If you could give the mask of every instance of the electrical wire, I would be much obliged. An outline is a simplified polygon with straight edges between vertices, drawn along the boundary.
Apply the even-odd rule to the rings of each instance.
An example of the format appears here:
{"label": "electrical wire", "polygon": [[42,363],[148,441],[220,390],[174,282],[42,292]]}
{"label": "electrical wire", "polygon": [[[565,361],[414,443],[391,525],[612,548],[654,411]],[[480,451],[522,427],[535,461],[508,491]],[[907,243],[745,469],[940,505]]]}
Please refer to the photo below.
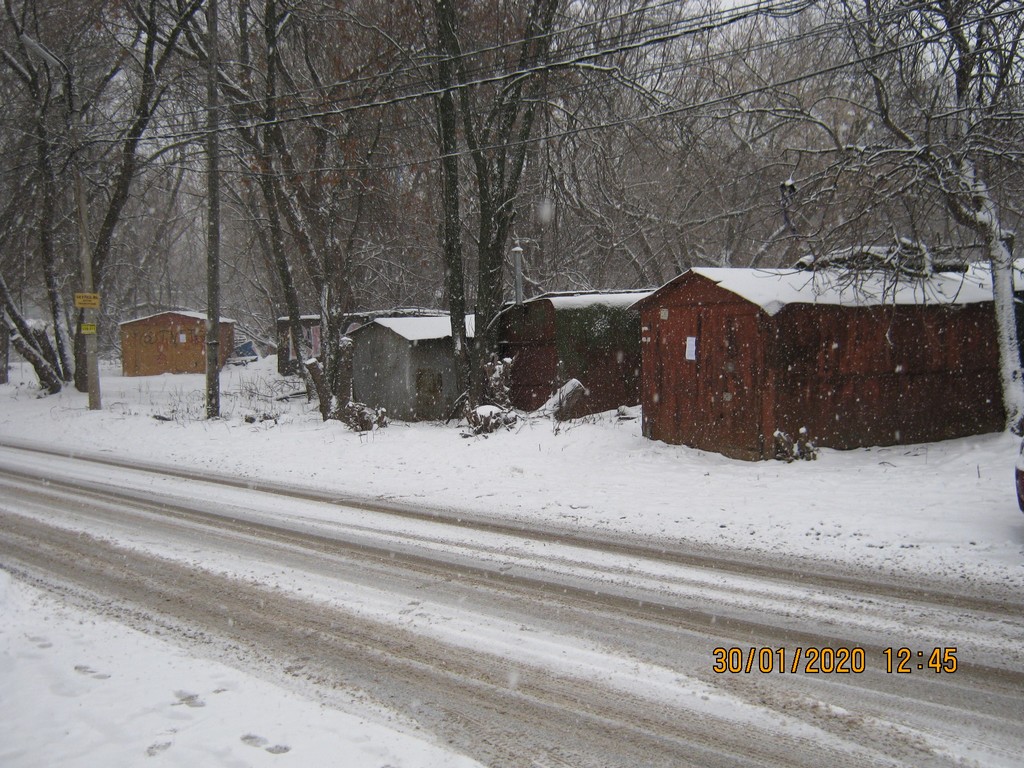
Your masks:
{"label": "electrical wire", "polygon": [[[605,46],[598,50],[580,47],[575,55],[548,62],[526,70],[503,71],[479,69],[477,79],[456,84],[454,90],[495,84],[531,75],[578,68],[586,64],[716,30],[756,17],[788,18],[817,6],[813,0],[785,0],[780,3],[755,2],[733,7],[730,16],[721,11],[680,19],[645,30],[642,36],[635,32],[625,35],[613,46]],[[749,89],[731,92],[704,100],[532,136],[526,142],[533,143],[562,139],[574,135],[669,118],[751,97],[867,63],[911,47],[928,44],[942,38],[949,30],[939,30],[931,35],[916,38],[869,54],[811,70],[789,78],[775,79]],[[338,105],[327,109],[310,110],[307,105],[281,110],[282,114],[270,123],[257,118],[224,126],[219,130],[229,132],[242,128],[255,130],[271,124],[280,125],[342,117],[361,111],[381,109],[415,101],[434,98],[441,93],[428,79],[418,83],[424,87],[368,101],[354,101],[354,97],[326,101]],[[829,25],[819,25],[810,31],[768,40],[742,51],[725,51],[702,58],[700,63],[707,64],[755,51],[763,52],[820,36],[829,37],[846,24],[840,21]],[[428,157],[406,158],[399,162],[311,169],[306,171],[329,170],[339,172],[358,170],[390,171],[440,161],[440,156],[435,153]],[[149,143],[198,141],[207,134],[202,128],[152,133],[145,138]],[[660,76],[685,69],[691,62],[683,61],[671,66],[659,65],[631,72],[630,77],[636,81],[654,75]],[[577,31],[615,20],[625,20],[636,10],[585,21],[568,31]],[[303,95],[346,85],[352,81],[339,81],[314,90],[286,92],[275,97],[279,102]],[[462,54],[467,58],[523,44],[525,40],[516,40]],[[1012,8],[985,15],[971,21],[994,21],[1021,11]],[[550,96],[570,96],[582,91],[587,86],[576,85],[551,92]],[[365,77],[362,82],[373,82],[373,78],[394,79],[396,70]],[[906,4],[891,13],[906,14],[919,10],[918,4]],[[676,4],[669,0],[639,9],[643,13]],[[94,132],[88,139],[95,144],[115,140]],[[190,110],[179,110],[168,117],[174,120],[187,120]],[[251,102],[239,102],[231,106],[251,106],[264,103],[255,99]],[[426,62],[404,71],[409,72],[431,65]],[[486,152],[502,148],[490,145],[481,149]],[[467,155],[469,150],[463,149],[458,155]]]}

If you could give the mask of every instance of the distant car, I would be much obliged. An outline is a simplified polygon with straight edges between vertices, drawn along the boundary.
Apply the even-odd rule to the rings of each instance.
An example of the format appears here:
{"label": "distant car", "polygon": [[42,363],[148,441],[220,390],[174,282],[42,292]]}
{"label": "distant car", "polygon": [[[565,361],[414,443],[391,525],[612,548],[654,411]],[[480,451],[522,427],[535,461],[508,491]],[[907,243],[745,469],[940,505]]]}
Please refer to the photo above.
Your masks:
{"label": "distant car", "polygon": [[1015,467],[1015,479],[1017,500],[1021,511],[1024,511],[1024,440],[1022,440]]}
{"label": "distant car", "polygon": [[244,366],[251,362],[257,362],[260,358],[252,341],[246,341],[236,347],[226,361],[227,365]]}

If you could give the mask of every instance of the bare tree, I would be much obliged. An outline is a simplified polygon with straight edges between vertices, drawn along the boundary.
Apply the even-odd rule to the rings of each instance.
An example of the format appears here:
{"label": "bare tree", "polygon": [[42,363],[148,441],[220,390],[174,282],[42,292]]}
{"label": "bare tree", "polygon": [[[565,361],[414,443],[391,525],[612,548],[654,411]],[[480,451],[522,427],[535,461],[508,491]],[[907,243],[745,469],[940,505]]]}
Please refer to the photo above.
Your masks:
{"label": "bare tree", "polygon": [[[72,365],[68,348],[67,275],[74,272],[76,261],[56,251],[58,223],[65,218],[68,202],[60,192],[71,187],[66,175],[73,164],[91,183],[87,203],[77,204],[84,220],[98,221],[96,232],[80,232],[80,238],[87,243],[95,284],[102,291],[117,229],[130,200],[132,185],[148,159],[142,151],[144,138],[167,93],[182,33],[202,5],[201,0],[179,3],[151,1],[129,5],[95,2],[69,7],[64,3],[5,1],[0,56],[20,88],[33,119],[34,175],[40,191],[36,197],[38,229],[37,240],[55,338],[54,372],[58,380],[69,380],[72,368],[77,389],[87,390],[82,334],[79,325],[74,344],[76,362]],[[48,358],[43,337],[22,341],[35,347],[32,361]],[[36,366],[49,391],[55,390],[51,373]],[[103,135],[100,142],[85,129]],[[8,306],[8,314],[19,312],[16,307]],[[73,141],[80,128],[81,142]]]}
{"label": "bare tree", "polygon": [[[378,170],[394,162],[396,134],[402,128],[386,108],[365,106],[385,98],[393,84],[378,18],[364,19],[359,5],[343,8],[331,3],[296,6],[276,0],[255,4],[242,0],[234,6],[231,34],[235,64],[225,63],[220,78],[244,170],[242,181],[257,188],[262,215],[250,222],[263,230],[257,237],[270,258],[295,345],[302,348],[302,307],[312,305],[320,318],[321,350],[317,359],[306,348],[300,354],[310,391],[315,392],[324,419],[345,419],[351,402],[350,345],[344,333],[359,300],[361,272],[375,259],[397,228],[385,213],[391,209],[390,188],[397,176]],[[202,61],[206,55],[199,34],[192,37],[194,55]]]}
{"label": "bare tree", "polygon": [[[461,372],[469,372],[470,401],[480,401],[484,376],[482,364],[497,347],[496,318],[503,302],[504,268],[508,239],[517,210],[516,201],[552,50],[558,0],[507,0],[489,18],[474,18],[478,6],[453,0],[435,0],[433,6],[439,62],[437,68],[437,124],[442,163],[444,242],[453,338]],[[462,260],[461,223],[458,176],[462,171],[455,152],[458,146],[466,146],[475,185],[477,213],[476,263],[475,355],[465,342],[464,295],[465,268]]]}
{"label": "bare tree", "polygon": [[1020,434],[1024,425],[1024,394],[1013,298],[1013,261],[1016,235],[1007,220],[1008,185],[1022,173],[1020,148],[1024,142],[1020,85],[1024,71],[1024,7],[1010,0],[938,0],[910,5],[897,2],[847,2],[842,5],[852,44],[873,91],[871,111],[881,129],[872,142],[844,147],[851,162],[883,170],[887,177],[900,179],[908,191],[931,190],[943,203],[948,215],[977,238],[991,270],[1003,393],[1008,429]]}

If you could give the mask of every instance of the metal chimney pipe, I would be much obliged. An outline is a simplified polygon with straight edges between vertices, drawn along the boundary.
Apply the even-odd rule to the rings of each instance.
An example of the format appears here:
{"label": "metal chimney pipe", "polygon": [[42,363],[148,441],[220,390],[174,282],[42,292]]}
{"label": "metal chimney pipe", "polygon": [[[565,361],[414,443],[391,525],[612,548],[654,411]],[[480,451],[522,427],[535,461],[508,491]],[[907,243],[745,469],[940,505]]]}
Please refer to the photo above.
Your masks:
{"label": "metal chimney pipe", "polygon": [[522,258],[523,250],[517,243],[512,249],[512,256],[513,254],[515,280],[514,284],[515,298],[515,303],[519,304],[523,303],[523,285]]}

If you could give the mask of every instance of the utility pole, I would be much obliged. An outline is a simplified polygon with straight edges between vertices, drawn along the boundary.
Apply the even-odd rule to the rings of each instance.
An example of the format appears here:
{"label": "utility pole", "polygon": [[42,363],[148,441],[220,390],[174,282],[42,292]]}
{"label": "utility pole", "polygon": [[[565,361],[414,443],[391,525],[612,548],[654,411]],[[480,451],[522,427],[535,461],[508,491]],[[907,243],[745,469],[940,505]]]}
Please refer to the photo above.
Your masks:
{"label": "utility pole", "polygon": [[[75,301],[76,307],[80,307],[81,319],[79,330],[84,337],[87,371],[87,383],[89,410],[98,410],[102,409],[98,361],[97,324],[99,305],[99,294],[95,292],[91,252],[89,240],[87,201],[82,176],[76,160],[73,164],[76,205],[78,212],[79,245],[83,286],[83,294],[76,294]],[[77,131],[77,115],[73,113],[71,127],[73,145],[77,151],[79,147]]]}
{"label": "utility pole", "polygon": [[219,377],[220,313],[219,258],[220,250],[219,141],[219,105],[217,76],[218,64],[218,15],[217,0],[207,0],[207,57],[207,130],[206,145],[208,164],[207,281],[208,306],[206,348],[206,417],[211,419],[220,417],[220,381]]}

